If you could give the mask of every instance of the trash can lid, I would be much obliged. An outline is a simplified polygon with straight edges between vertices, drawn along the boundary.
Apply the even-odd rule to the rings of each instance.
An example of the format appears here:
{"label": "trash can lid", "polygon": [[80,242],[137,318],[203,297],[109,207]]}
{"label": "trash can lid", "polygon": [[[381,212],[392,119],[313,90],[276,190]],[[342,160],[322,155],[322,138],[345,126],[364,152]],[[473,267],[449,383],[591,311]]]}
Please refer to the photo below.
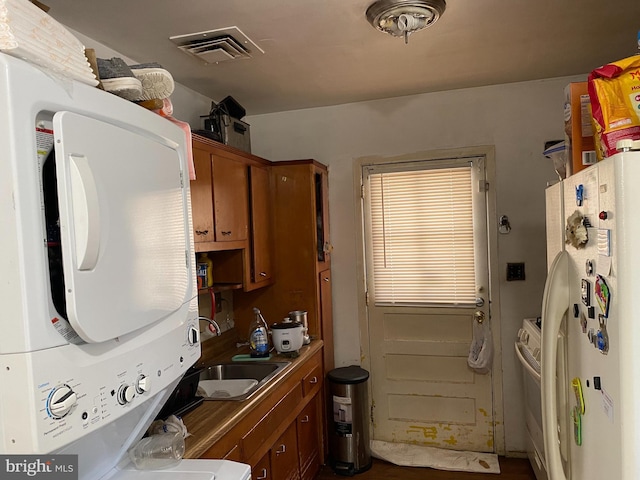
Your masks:
{"label": "trash can lid", "polygon": [[369,372],[356,365],[352,365],[352,366],[337,368],[328,372],[328,378],[335,383],[342,384],[355,384],[365,382],[369,377]]}

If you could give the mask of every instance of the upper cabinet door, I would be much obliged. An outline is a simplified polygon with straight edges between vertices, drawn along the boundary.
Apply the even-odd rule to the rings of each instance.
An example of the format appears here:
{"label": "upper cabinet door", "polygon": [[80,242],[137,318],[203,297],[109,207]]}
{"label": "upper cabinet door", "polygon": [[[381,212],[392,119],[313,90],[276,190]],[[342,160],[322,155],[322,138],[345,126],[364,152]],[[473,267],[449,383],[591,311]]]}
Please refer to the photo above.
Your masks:
{"label": "upper cabinet door", "polygon": [[87,342],[102,342],[136,330],[166,317],[187,301],[191,288],[188,210],[186,192],[182,185],[182,172],[179,146],[90,118],[68,112],[58,112],[54,117],[56,168],[66,303],[68,319],[78,334]]}
{"label": "upper cabinet door", "polygon": [[196,179],[190,182],[193,227],[194,231],[194,241],[197,243],[215,241],[215,235],[213,219],[213,202],[211,157],[208,151],[193,147],[193,151],[194,163],[196,175]]}
{"label": "upper cabinet door", "polygon": [[257,286],[271,282],[273,276],[272,255],[272,239],[273,222],[271,211],[270,174],[267,167],[250,166],[251,232],[251,282]]}
{"label": "upper cabinet door", "polygon": [[316,238],[317,260],[319,265],[318,269],[323,269],[330,265],[331,246],[329,235],[329,222],[328,175],[326,169],[314,168],[313,179],[314,177],[314,189],[315,199],[314,203],[315,213]]}
{"label": "upper cabinet door", "polygon": [[243,241],[248,239],[248,181],[246,164],[212,154],[214,210],[215,242]]}

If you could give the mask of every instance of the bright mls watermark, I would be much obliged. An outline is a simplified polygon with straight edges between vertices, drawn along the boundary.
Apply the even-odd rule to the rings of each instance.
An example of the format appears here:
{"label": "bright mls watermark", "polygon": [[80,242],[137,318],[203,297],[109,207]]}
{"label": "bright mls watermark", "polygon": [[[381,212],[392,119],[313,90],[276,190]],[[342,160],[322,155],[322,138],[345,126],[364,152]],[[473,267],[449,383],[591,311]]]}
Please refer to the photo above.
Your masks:
{"label": "bright mls watermark", "polygon": [[78,480],[78,455],[0,455],[0,479],[4,480],[33,479],[60,480]]}

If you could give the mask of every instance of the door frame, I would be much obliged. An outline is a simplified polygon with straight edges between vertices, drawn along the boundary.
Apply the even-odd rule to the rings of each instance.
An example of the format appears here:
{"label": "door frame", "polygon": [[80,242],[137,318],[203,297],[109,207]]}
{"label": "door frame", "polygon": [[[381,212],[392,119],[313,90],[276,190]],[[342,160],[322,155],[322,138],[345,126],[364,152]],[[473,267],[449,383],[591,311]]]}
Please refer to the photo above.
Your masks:
{"label": "door frame", "polygon": [[[358,317],[361,352],[361,366],[369,371],[371,367],[369,344],[369,327],[365,297],[366,293],[365,254],[365,240],[363,234],[364,213],[361,195],[363,182],[362,169],[364,165],[399,162],[478,156],[485,156],[486,180],[489,186],[487,193],[487,215],[489,283],[490,290],[488,298],[491,303],[491,326],[494,350],[492,380],[494,431],[494,450],[497,455],[506,455],[505,440],[502,360],[502,359],[498,248],[498,227],[496,201],[495,146],[483,146],[423,151],[387,157],[371,156],[356,158],[353,163],[354,199],[357,221],[359,226],[356,230],[357,249],[356,253]],[[369,399],[371,399],[371,385],[369,381]]]}

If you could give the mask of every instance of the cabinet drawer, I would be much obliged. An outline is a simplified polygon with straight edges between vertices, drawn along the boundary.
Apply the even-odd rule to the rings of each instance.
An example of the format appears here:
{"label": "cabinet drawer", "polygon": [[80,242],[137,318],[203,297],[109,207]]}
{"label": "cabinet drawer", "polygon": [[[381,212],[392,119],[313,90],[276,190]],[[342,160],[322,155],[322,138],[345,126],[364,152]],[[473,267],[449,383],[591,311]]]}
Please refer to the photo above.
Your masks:
{"label": "cabinet drawer", "polygon": [[310,372],[306,374],[303,378],[303,393],[304,397],[306,397],[315,394],[319,389],[322,383],[323,377],[322,367],[320,364],[316,364]]}
{"label": "cabinet drawer", "polygon": [[270,457],[269,452],[260,459],[252,469],[252,479],[257,480],[272,480],[271,468],[270,463]]}
{"label": "cabinet drawer", "polygon": [[242,443],[245,454],[248,457],[260,447],[265,440],[280,426],[302,400],[302,390],[299,383],[296,383],[282,399],[256,424],[254,428],[245,435]]}

